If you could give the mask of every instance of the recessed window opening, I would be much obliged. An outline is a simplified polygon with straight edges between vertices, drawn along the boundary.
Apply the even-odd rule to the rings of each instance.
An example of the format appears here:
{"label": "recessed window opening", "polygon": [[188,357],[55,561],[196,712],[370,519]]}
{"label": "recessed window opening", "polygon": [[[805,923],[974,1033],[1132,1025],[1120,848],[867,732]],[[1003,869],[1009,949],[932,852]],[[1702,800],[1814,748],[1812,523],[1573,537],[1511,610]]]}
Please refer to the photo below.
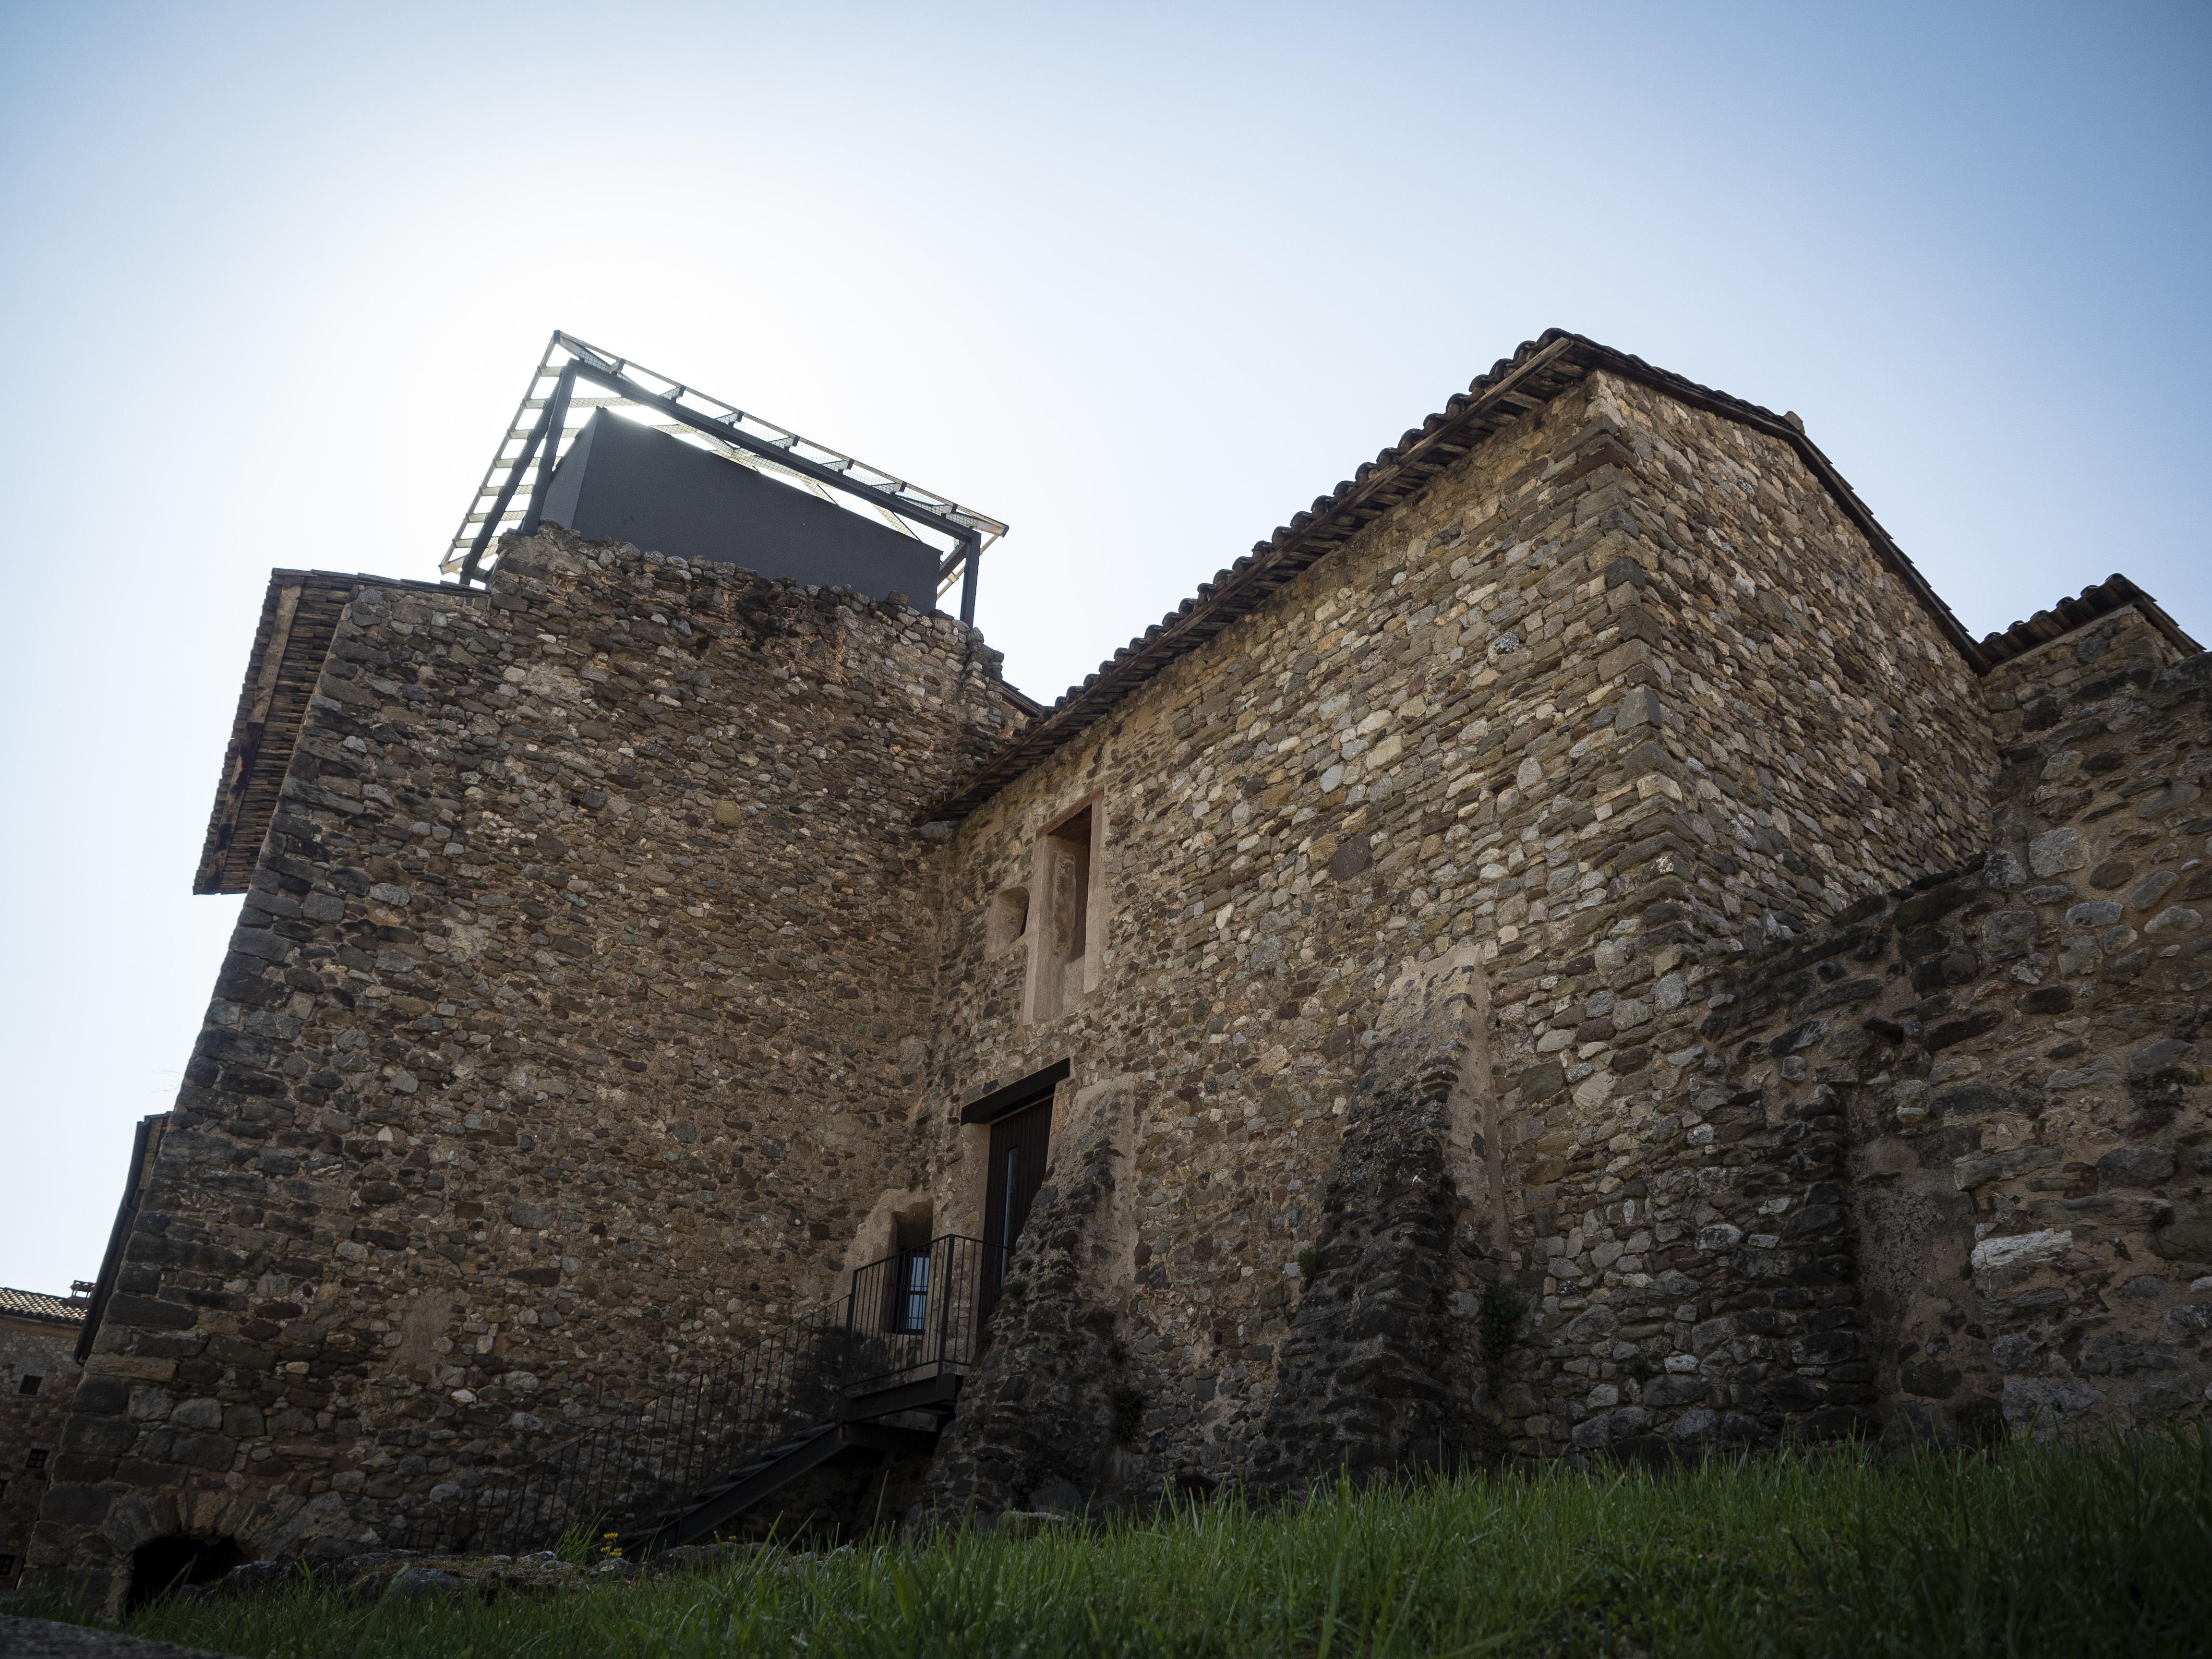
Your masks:
{"label": "recessed window opening", "polygon": [[27,1374],[20,1380],[19,1393],[25,1395],[31,1395],[38,1393],[42,1383],[42,1376]]}
{"label": "recessed window opening", "polygon": [[1030,929],[1032,938],[1029,1002],[1031,1019],[1040,1022],[1054,1018],[1078,1001],[1093,984],[1098,965],[1091,947],[1093,888],[1097,862],[1097,832],[1099,815],[1093,805],[1085,805],[1049,828],[1036,844],[1035,883],[1037,908]]}
{"label": "recessed window opening", "polygon": [[1079,960],[1085,950],[1091,872],[1094,811],[1087,807],[1050,832],[1048,839],[1058,843],[1054,871],[1053,949],[1065,961]]}
{"label": "recessed window opening", "polygon": [[931,1285],[933,1212],[926,1208],[895,1218],[894,1250],[895,1266],[889,1288],[890,1304],[886,1310],[885,1327],[895,1334],[918,1334],[927,1329]]}
{"label": "recessed window opening", "polygon": [[25,1466],[27,1469],[34,1471],[44,1469],[46,1466],[48,1456],[48,1448],[33,1448],[28,1452]]}

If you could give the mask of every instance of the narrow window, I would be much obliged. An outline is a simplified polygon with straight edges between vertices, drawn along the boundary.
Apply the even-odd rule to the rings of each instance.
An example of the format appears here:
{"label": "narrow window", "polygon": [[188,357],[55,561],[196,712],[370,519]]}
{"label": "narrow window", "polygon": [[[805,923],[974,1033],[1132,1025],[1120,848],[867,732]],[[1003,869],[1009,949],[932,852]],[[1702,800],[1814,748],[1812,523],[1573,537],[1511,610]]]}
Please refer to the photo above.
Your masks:
{"label": "narrow window", "polygon": [[927,1328],[932,1262],[931,1213],[927,1211],[895,1218],[894,1270],[890,1283],[890,1301],[886,1324],[891,1333],[918,1335]]}
{"label": "narrow window", "polygon": [[1065,963],[1079,963],[1085,952],[1091,872],[1093,811],[1087,807],[1052,831],[1048,839],[1055,844],[1053,873],[1053,936],[1049,943],[1054,954]]}
{"label": "narrow window", "polygon": [[1098,815],[1094,807],[1086,805],[1049,829],[1037,844],[1035,884],[1038,910],[1031,926],[1030,1018],[1039,1023],[1054,1018],[1074,1005],[1092,985],[1098,968],[1091,920],[1094,874],[1097,861],[1096,835]]}
{"label": "narrow window", "polygon": [[926,1328],[929,1298],[931,1255],[927,1247],[908,1252],[904,1258],[899,1328],[907,1334],[921,1334]]}
{"label": "narrow window", "polygon": [[48,1455],[47,1448],[33,1448],[29,1451],[26,1465],[27,1469],[34,1471],[43,1469],[46,1466]]}
{"label": "narrow window", "polygon": [[998,1232],[1006,1251],[1011,1253],[1018,1243],[1022,1224],[1025,1218],[1020,1201],[1022,1194],[1021,1169],[1022,1153],[1019,1149],[1010,1149],[1004,1153],[1000,1183],[1002,1194]]}
{"label": "narrow window", "polygon": [[27,1374],[20,1380],[19,1393],[25,1395],[38,1394],[43,1378],[38,1376]]}

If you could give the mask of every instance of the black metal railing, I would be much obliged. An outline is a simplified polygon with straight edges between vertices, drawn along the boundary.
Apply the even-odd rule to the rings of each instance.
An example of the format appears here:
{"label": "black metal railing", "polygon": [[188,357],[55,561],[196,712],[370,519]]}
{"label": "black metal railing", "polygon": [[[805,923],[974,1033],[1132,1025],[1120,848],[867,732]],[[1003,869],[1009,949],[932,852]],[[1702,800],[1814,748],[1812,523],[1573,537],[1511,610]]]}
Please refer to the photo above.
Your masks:
{"label": "black metal railing", "polygon": [[[628,409],[662,432],[696,434],[709,448],[836,501],[843,496],[856,511],[879,513],[938,555],[936,592],[941,595],[959,574],[962,621],[974,623],[979,556],[1008,530],[1005,524],[611,353],[556,330],[441,567],[465,584],[483,580],[483,562],[502,532],[535,532],[545,509],[556,464],[586,429],[567,424],[571,412],[596,405]],[[923,528],[951,543],[949,550],[919,536]],[[532,483],[522,507],[514,503],[526,478]]]}
{"label": "black metal railing", "polygon": [[650,1378],[635,1404],[599,1388],[588,1402],[569,1401],[573,1437],[472,1489],[455,1484],[404,1503],[395,1541],[408,1548],[505,1553],[551,1547],[573,1531],[594,1542],[680,1504],[687,1494],[810,1432],[866,1411],[866,1397],[970,1368],[976,1358],[986,1286],[987,1246],[976,1239],[946,1236],[857,1269],[847,1295],[800,1314],[739,1354]]}
{"label": "black metal railing", "polygon": [[903,1251],[855,1271],[848,1302],[848,1346],[844,1365],[844,1386],[848,1393],[888,1389],[937,1374],[946,1366],[963,1370],[974,1364],[979,1334],[979,1312],[985,1292],[985,1246],[980,1240],[945,1235],[922,1249]]}

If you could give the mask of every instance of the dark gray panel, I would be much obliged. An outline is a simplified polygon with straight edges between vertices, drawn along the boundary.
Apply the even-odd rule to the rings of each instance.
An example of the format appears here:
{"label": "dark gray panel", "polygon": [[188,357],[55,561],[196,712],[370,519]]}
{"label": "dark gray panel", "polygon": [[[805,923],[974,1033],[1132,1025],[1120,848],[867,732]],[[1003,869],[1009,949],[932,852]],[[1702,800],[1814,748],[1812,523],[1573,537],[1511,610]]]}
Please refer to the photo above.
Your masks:
{"label": "dark gray panel", "polygon": [[732,563],[766,575],[825,586],[844,585],[874,599],[901,592],[919,609],[933,609],[939,555],[931,546],[814,495],[601,409],[594,413],[555,471],[543,516],[589,539],[621,541],[670,556]]}

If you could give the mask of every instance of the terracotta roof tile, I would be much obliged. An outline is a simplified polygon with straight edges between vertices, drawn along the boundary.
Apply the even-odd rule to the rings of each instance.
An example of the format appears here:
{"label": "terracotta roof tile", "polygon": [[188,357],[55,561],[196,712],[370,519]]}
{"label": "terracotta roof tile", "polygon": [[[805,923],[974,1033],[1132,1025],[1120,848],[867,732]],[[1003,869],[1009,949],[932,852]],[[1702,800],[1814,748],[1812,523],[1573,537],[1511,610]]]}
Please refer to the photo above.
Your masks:
{"label": "terracotta roof tile", "polygon": [[0,1286],[0,1316],[29,1319],[73,1327],[80,1325],[86,1316],[87,1303],[43,1293]]}
{"label": "terracotta roof tile", "polygon": [[1986,635],[1978,646],[1988,667],[1993,667],[2119,609],[2133,605],[2185,655],[2194,655],[2204,648],[2186,633],[2143,591],[2122,574],[2115,574],[2102,583],[2087,586],[2078,596],[2057,601],[2051,608],[2013,623],[2008,629]]}
{"label": "terracotta roof tile", "polygon": [[1581,336],[1554,329],[1521,346],[1413,428],[1237,561],[1070,690],[929,814],[938,819],[965,817],[1008,782],[1082,732],[1170,662],[1201,645],[1375,519],[1409,497],[1499,427],[1547,401],[1594,370],[1645,384],[1680,402],[1765,433],[1790,446],[1976,672],[1988,666],[1972,637],[1820,450],[1804,434],[1802,422],[1704,386]]}

